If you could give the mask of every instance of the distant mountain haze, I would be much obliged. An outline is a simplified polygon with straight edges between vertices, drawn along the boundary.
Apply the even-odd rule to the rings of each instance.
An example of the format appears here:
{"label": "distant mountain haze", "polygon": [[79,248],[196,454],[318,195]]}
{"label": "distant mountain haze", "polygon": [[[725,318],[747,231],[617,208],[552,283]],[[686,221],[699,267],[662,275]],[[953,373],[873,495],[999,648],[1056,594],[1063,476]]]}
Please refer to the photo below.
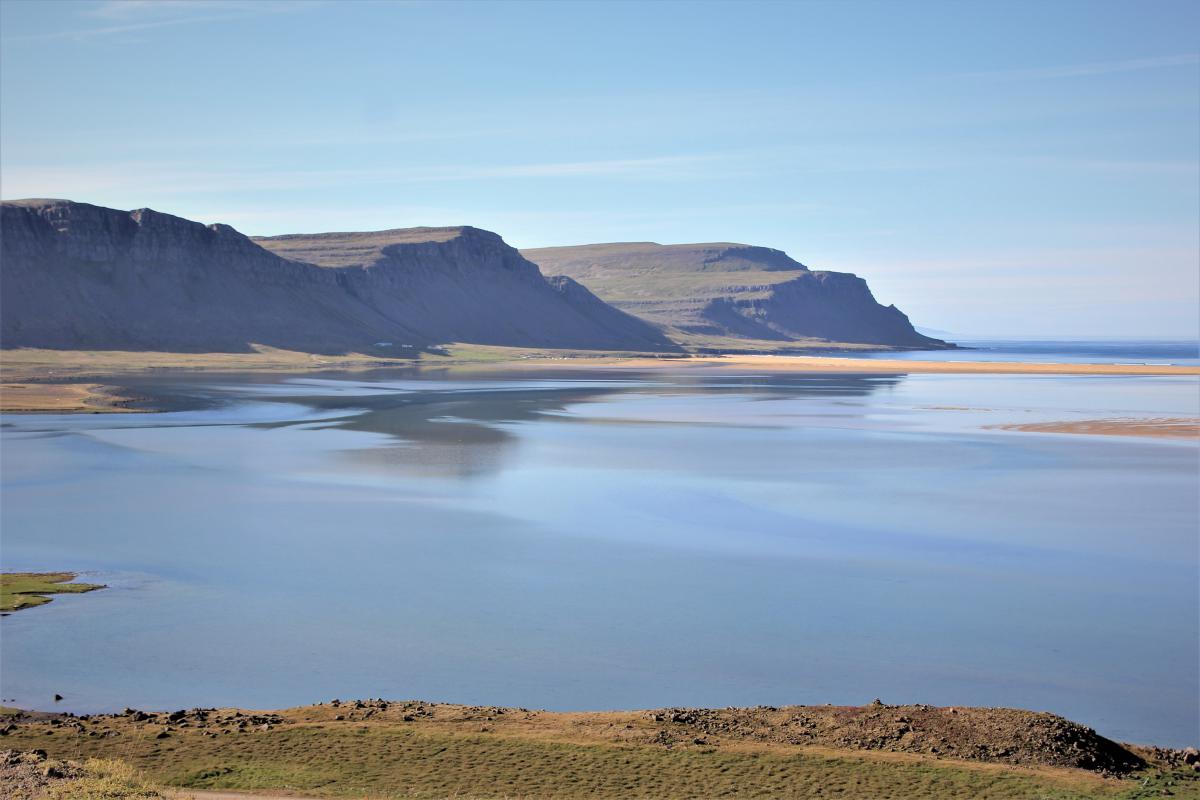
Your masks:
{"label": "distant mountain haze", "polygon": [[940,347],[946,343],[917,333],[901,311],[877,304],[863,280],[850,274],[812,271],[776,249],[729,243],[664,246],[652,243],[623,243],[517,251],[495,233],[468,226],[249,237],[224,224],[207,225],[147,209],[123,211],[65,200],[35,199],[0,202],[0,346],[67,349],[247,352],[254,344],[317,353],[394,352],[452,342],[543,348],[675,352],[712,336],[732,348],[764,342],[805,344],[820,341],[906,347]]}
{"label": "distant mountain haze", "polygon": [[420,347],[443,342],[610,350],[669,351],[678,349],[654,326],[611,307],[568,279],[550,281],[495,233],[467,227],[288,236],[253,240],[225,225],[206,225],[146,209],[127,212],[63,200],[25,200],[0,203],[0,339],[5,347],[241,352],[255,344],[320,353],[361,352],[382,343]]}
{"label": "distant mountain haze", "polygon": [[648,241],[530,249],[521,252],[548,273],[560,273],[573,277],[610,304],[664,328],[668,334],[779,341],[822,340],[916,348],[948,347],[946,342],[918,333],[901,310],[877,303],[864,280],[852,274],[812,270],[778,250],[734,243],[660,245]]}

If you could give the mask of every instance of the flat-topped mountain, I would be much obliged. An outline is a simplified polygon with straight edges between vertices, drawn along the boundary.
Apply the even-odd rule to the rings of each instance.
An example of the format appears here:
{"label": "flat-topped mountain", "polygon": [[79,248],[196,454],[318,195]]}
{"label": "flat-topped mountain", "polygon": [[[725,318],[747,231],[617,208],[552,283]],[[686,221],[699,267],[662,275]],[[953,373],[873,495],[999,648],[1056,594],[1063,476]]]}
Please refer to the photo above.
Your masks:
{"label": "flat-topped mountain", "polygon": [[817,340],[916,348],[946,347],[946,342],[919,334],[900,310],[877,303],[864,280],[852,274],[812,270],[778,250],[735,243],[661,245],[648,241],[530,249],[521,252],[548,273],[560,273],[574,278],[614,306],[660,326],[677,340],[699,343],[712,338],[807,343]]}
{"label": "flat-topped mountain", "polygon": [[424,346],[449,342],[538,347],[648,351],[677,349],[655,326],[612,308],[568,278],[551,281],[496,234],[474,228],[419,228],[377,232],[301,235],[253,240],[226,225],[206,225],[147,209],[122,211],[63,200],[23,200],[0,203],[0,342],[5,347],[239,352],[255,344],[312,352],[360,352],[376,347]]}

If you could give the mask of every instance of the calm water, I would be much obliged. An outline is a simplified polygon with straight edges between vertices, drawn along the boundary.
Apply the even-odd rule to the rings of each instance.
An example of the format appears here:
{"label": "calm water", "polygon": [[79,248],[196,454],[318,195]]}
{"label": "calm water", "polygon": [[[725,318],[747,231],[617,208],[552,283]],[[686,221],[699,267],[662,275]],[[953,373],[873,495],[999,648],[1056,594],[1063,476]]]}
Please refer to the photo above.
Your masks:
{"label": "calm water", "polygon": [[6,570],[76,569],[112,587],[2,618],[0,694],[10,703],[74,710],[234,705],[267,708],[366,695],[566,709],[748,704],[905,702],[1016,706],[1060,712],[1119,739],[1181,745],[1197,743],[1199,450],[1195,443],[1004,432],[982,428],[995,423],[1109,416],[1197,414],[1200,389],[1194,379],[970,375],[717,377],[694,373],[679,377],[584,374],[561,380],[445,380],[379,376],[241,383],[162,378],[155,388],[194,410],[148,415],[6,416],[2,436],[2,562]]}
{"label": "calm water", "polygon": [[[1196,340],[1094,340],[1090,341],[1032,340],[978,340],[954,339],[961,348],[956,350],[910,351],[899,353],[876,352],[860,354],[868,358],[897,358],[911,360],[961,361],[1003,361],[1065,363],[1111,363],[1200,365],[1200,343]],[[839,355],[857,355],[852,352]]]}

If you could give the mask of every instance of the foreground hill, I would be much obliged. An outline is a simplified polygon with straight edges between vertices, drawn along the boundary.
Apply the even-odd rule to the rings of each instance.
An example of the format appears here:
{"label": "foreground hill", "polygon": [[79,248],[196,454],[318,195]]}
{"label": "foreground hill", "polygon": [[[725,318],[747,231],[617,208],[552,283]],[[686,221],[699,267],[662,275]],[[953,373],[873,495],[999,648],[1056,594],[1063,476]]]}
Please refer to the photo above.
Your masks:
{"label": "foreground hill", "polygon": [[615,306],[667,329],[678,340],[699,345],[712,338],[805,343],[816,340],[913,348],[947,347],[946,342],[919,334],[900,310],[877,303],[864,280],[852,274],[811,270],[778,250],[732,243],[661,245],[647,241],[522,250],[523,254],[549,274],[563,274],[572,277]]}
{"label": "foreground hill", "polygon": [[651,351],[675,348],[654,326],[608,306],[567,277],[550,281],[496,234],[470,227],[409,229],[368,233],[281,237],[257,243],[227,225],[206,225],[147,209],[127,212],[63,200],[25,200],[0,203],[0,341],[5,347],[206,352],[247,352],[252,344],[317,353],[393,352],[447,342],[534,347]]}
{"label": "foreground hill", "polygon": [[557,713],[527,709],[370,700],[338,702],[272,712],[217,708],[154,714],[130,709],[123,714],[82,716],[15,711],[1,727],[5,747],[27,752],[38,748],[54,759],[121,758],[157,782],[189,789],[255,791],[331,797],[504,798],[708,798],[726,796],[754,798],[1039,798],[1126,798],[1167,795],[1196,797],[1200,788],[1194,752],[1127,747],[1103,738],[1090,729],[1049,714],[1007,709],[872,705],[857,707],[809,706],[708,709],[672,708],[638,712]]}

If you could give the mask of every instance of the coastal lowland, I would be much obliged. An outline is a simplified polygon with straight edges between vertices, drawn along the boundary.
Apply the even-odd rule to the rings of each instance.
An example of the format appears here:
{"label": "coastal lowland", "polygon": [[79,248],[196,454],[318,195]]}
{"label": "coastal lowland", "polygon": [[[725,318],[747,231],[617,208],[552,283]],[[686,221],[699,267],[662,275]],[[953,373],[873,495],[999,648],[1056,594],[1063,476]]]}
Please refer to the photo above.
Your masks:
{"label": "coastal lowland", "polygon": [[101,796],[69,792],[70,777],[117,773],[131,789],[103,797],[139,797],[224,791],[312,797],[499,798],[821,798],[1095,798],[1200,797],[1200,753],[1116,744],[1087,728],[1049,714],[1005,709],[955,708],[874,703],[859,707],[809,706],[712,709],[669,708],[630,712],[564,713],[527,709],[368,699],[272,711],[207,708],[154,713],[130,708],[119,714],[80,715],[5,710],[0,726],[10,771],[28,763],[65,778],[55,798]]}
{"label": "coastal lowland", "polygon": [[8,613],[49,603],[52,599],[49,595],[65,593],[83,593],[105,588],[102,584],[72,583],[78,577],[75,573],[62,572],[58,573],[0,573],[0,613]]}

